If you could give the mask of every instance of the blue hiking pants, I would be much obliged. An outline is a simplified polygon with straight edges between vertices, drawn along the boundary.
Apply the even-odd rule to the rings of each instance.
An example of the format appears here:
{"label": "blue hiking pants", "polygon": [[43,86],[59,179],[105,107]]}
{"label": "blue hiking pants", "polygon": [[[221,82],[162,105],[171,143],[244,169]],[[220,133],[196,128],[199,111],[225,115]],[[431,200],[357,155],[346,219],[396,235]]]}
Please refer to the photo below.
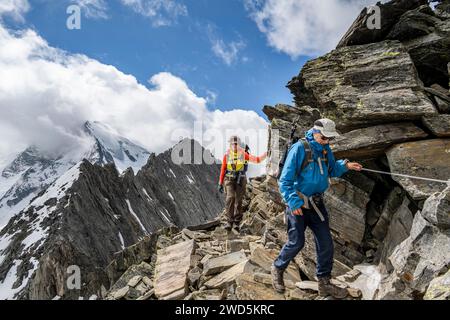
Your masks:
{"label": "blue hiking pants", "polygon": [[310,228],[314,234],[317,258],[317,267],[316,274],[318,278],[327,277],[331,275],[333,264],[333,256],[334,248],[329,226],[329,217],[322,200],[317,205],[326,220],[322,221],[310,204],[311,209],[306,209],[302,208],[303,216],[294,216],[288,206],[286,210],[287,219],[288,241],[283,247],[274,264],[277,268],[282,270],[286,269],[291,260],[293,260],[303,247],[305,242],[305,233],[306,227]]}

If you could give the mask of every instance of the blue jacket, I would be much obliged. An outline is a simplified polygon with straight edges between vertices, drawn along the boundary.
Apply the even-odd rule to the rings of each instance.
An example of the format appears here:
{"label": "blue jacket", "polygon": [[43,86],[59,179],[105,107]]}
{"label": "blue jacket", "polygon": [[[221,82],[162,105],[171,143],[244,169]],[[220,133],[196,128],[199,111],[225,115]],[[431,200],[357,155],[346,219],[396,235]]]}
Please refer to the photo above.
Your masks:
{"label": "blue jacket", "polygon": [[[324,193],[327,189],[329,185],[329,176],[334,177],[341,177],[347,170],[344,159],[336,161],[328,144],[323,146],[314,140],[312,129],[306,132],[305,136],[311,148],[314,162],[308,164],[302,172],[300,172],[303,160],[306,154],[303,144],[299,141],[290,147],[278,184],[281,194],[284,200],[291,210],[295,210],[301,207],[305,202],[300,198],[296,192],[297,190],[309,197],[310,196],[319,193]],[[323,171],[323,175],[321,174],[319,165],[317,160],[322,154],[323,149],[327,150],[329,171],[325,163],[322,163]]]}

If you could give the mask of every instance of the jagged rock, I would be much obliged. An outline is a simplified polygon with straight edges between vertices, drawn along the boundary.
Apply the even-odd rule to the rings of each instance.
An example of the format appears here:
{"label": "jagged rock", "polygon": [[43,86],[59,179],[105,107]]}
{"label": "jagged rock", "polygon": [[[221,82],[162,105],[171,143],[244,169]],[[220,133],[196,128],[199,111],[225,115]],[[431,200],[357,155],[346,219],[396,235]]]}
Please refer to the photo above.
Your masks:
{"label": "jagged rock", "polygon": [[139,282],[141,281],[142,277],[141,275],[137,275],[135,276],[129,280],[128,285],[130,287],[136,287]]}
{"label": "jagged rock", "polygon": [[449,2],[444,0],[437,4],[436,8],[435,9],[435,14],[441,18],[444,19],[449,19],[450,17],[450,4]]}
{"label": "jagged rock", "polygon": [[300,281],[302,282],[298,282],[295,284],[299,289],[304,290],[308,290],[318,292],[318,282],[312,281]]}
{"label": "jagged rock", "polygon": [[248,261],[244,261],[237,264],[223,272],[215,276],[206,282],[205,285],[208,288],[224,288],[226,287],[235,281],[238,276],[244,272],[244,269]]}
{"label": "jagged rock", "polygon": [[287,299],[290,300],[314,300],[317,296],[317,294],[308,292],[298,289],[300,288],[295,288],[293,289],[288,291],[288,295]]}
{"label": "jagged rock", "polygon": [[197,231],[204,230],[206,231],[214,228],[219,225],[220,225],[220,219],[216,219],[203,223],[194,225],[186,227],[186,229],[193,231]]}
{"label": "jagged rock", "polygon": [[427,134],[412,123],[398,123],[394,124],[388,124],[353,130],[343,135],[332,142],[331,147],[336,158],[363,159],[367,159],[376,158],[384,154],[385,150],[390,146],[394,144],[411,140],[426,138]]}
{"label": "jagged rock", "polygon": [[[111,288],[109,292],[114,292],[125,287],[131,288],[136,286],[143,277],[151,277],[153,272],[152,268],[149,264],[145,262],[141,262],[140,264],[134,265],[127,269],[127,270]],[[135,280],[139,278],[138,282]]]}
{"label": "jagged rock", "polygon": [[402,0],[398,1],[392,1],[382,4],[378,3],[377,5],[380,9],[381,19],[381,29],[369,29],[367,25],[367,21],[373,14],[373,11],[370,15],[366,7],[364,8],[352,25],[337,45],[338,48],[346,46],[360,45],[384,40],[390,31],[398,21],[403,14],[422,5],[427,5],[427,0]]}
{"label": "jagged rock", "polygon": [[384,204],[380,217],[371,232],[372,234],[377,240],[382,241],[385,237],[389,227],[389,225],[395,212],[396,212],[402,203],[404,198],[404,194],[401,188],[395,187],[390,193]]}
{"label": "jagged rock", "polygon": [[387,271],[391,271],[392,267],[388,263],[388,259],[396,247],[398,245],[405,240],[409,236],[413,221],[413,214],[407,206],[411,203],[406,197],[403,202],[396,212],[393,215],[386,235],[383,241],[383,246],[381,252],[380,265],[380,269],[383,273],[387,268]]}
{"label": "jagged rock", "polygon": [[129,285],[115,291],[111,293],[111,297],[115,300],[119,300],[125,297],[128,293],[130,289]]}
{"label": "jagged rock", "polygon": [[202,270],[200,268],[196,267],[193,267],[188,273],[188,281],[189,285],[195,287],[198,283],[202,274]]}
{"label": "jagged rock", "polygon": [[443,275],[434,279],[431,281],[424,297],[424,300],[450,300],[450,270]]}
{"label": "jagged rock", "polygon": [[435,16],[432,10],[429,5],[424,5],[412,10],[407,12],[402,15],[399,20],[387,36],[387,39],[405,41],[417,38],[428,35],[434,31],[435,31],[435,25],[441,22],[441,20]]}
{"label": "jagged rock", "polygon": [[250,250],[249,243],[249,241],[244,239],[236,239],[234,240],[227,240],[226,243],[226,251],[229,252],[235,252],[243,250]]}
{"label": "jagged rock", "polygon": [[450,229],[442,230],[432,224],[423,218],[422,213],[416,213],[409,237],[399,245],[395,249],[389,259],[394,269],[389,278],[380,285],[376,299],[388,299],[409,298],[424,295],[429,284],[432,280],[447,270],[450,262]]}
{"label": "jagged rock", "polygon": [[425,7],[426,12],[420,8],[414,11],[406,13],[398,23],[398,29],[408,31],[409,26],[406,24],[415,24],[417,27],[419,20],[424,28],[422,34],[417,34],[414,38],[402,40],[416,66],[420,78],[426,86],[438,83],[443,86],[448,86],[448,81],[447,64],[450,59],[450,19],[446,19],[442,20],[437,17]]}
{"label": "jagged rock", "polygon": [[285,300],[285,296],[276,292],[271,286],[272,285],[267,285],[254,281],[253,277],[249,274],[242,274],[236,278],[236,282],[237,286],[236,291],[236,295],[239,300]]}
{"label": "jagged rock", "polygon": [[324,198],[324,202],[330,215],[330,228],[338,233],[340,238],[359,244],[362,242],[365,230],[365,223],[366,207],[369,200],[369,194],[351,184],[351,183],[343,179],[335,179],[330,187],[326,192]]}
{"label": "jagged rock", "polygon": [[372,300],[375,296],[380,285],[383,279],[383,276],[380,272],[377,266],[372,265],[368,264],[355,265],[353,269],[358,271],[357,279],[349,279],[350,281],[346,282],[352,289],[360,291],[363,300]]}
{"label": "jagged rock", "polygon": [[450,114],[439,114],[439,115],[423,117],[422,121],[423,121],[424,125],[435,135],[439,137],[450,137]]}
{"label": "jagged rock", "polygon": [[211,275],[219,273],[235,265],[247,260],[245,253],[241,251],[237,251],[239,252],[235,252],[207,260],[203,265],[203,275]]}
{"label": "jagged rock", "polygon": [[443,192],[432,194],[425,202],[421,214],[428,221],[434,225],[444,229],[450,228],[450,187],[447,187]]}
{"label": "jagged rock", "polygon": [[[450,139],[435,139],[420,141],[403,143],[395,146],[388,150],[387,155],[390,167],[392,172],[430,178],[441,179],[450,177],[450,167],[448,164],[450,160]],[[435,192],[442,191],[444,185],[442,183],[425,181],[395,176],[392,178],[399,183],[411,196],[414,200],[422,200],[428,197]]]}
{"label": "jagged rock", "polygon": [[145,237],[145,238],[134,245],[130,246],[119,252],[114,254],[114,258],[111,263],[107,266],[106,271],[110,280],[111,285],[116,282],[125,271],[130,267],[135,264],[142,262],[142,261],[149,262],[152,256],[156,252],[155,245],[159,234],[155,233]]}
{"label": "jagged rock", "polygon": [[157,261],[155,268],[155,281],[154,279],[155,295],[160,299],[176,299],[183,298],[187,293],[187,276],[191,263],[191,257],[195,248],[195,242],[190,240],[166,248],[158,251]]}
{"label": "jagged rock", "polygon": [[334,51],[324,56],[306,63],[298,77],[292,79],[287,85],[295,97],[296,103],[301,105],[307,102],[318,107],[323,116],[336,120],[337,128],[346,131],[360,127],[379,123],[420,119],[423,115],[432,115],[437,113],[434,106],[421,88],[413,62],[403,45],[397,41],[385,41],[377,43],[359,46],[345,47]]}
{"label": "jagged rock", "polygon": [[149,299],[154,295],[155,289],[152,289],[146,293],[142,296],[136,299],[137,300],[147,300]]}
{"label": "jagged rock", "polygon": [[[273,263],[279,254],[279,250],[268,249],[260,248],[256,248],[252,253],[250,258],[250,262],[264,269],[266,273],[270,273],[271,267]],[[300,275],[298,268],[294,263],[290,263],[284,274],[285,279],[297,282],[301,280]]]}

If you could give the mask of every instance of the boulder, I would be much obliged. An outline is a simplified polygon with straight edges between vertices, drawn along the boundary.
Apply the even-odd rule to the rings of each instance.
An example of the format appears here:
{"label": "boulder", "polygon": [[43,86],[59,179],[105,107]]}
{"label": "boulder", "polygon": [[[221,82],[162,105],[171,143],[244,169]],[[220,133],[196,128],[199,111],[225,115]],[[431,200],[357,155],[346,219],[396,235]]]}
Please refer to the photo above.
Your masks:
{"label": "boulder", "polygon": [[447,187],[443,192],[432,194],[425,202],[421,214],[428,221],[439,228],[446,229],[450,228],[450,187]]}
{"label": "boulder", "polygon": [[203,265],[203,274],[205,276],[219,273],[235,265],[247,260],[245,253],[243,251],[235,252],[207,260]]}
{"label": "boulder", "polygon": [[390,1],[387,3],[382,4],[378,3],[380,9],[381,19],[381,29],[369,29],[367,23],[368,19],[373,15],[373,12],[369,12],[365,7],[360,14],[340,41],[337,46],[337,48],[356,45],[366,44],[374,42],[378,42],[385,39],[385,38],[398,21],[403,14],[422,5],[427,5],[427,0],[402,0],[398,1]]}
{"label": "boulder", "polygon": [[[391,172],[429,178],[440,179],[448,179],[450,176],[450,166],[448,165],[450,161],[450,139],[433,139],[413,142],[409,142],[397,145],[387,151],[387,156]],[[445,188],[445,184],[437,182],[431,182],[408,178],[393,176],[393,179],[399,183],[411,196],[414,200],[423,200],[436,192],[440,192]]]}
{"label": "boulder", "polygon": [[324,200],[326,206],[329,213],[330,221],[330,228],[336,232],[339,236],[339,238],[359,244],[362,242],[365,230],[365,226],[366,206],[370,199],[369,194],[353,185],[349,182],[343,179],[334,179],[331,186],[325,193]]}
{"label": "boulder", "polygon": [[432,133],[438,137],[450,137],[450,114],[438,114],[440,115],[428,116],[422,118],[423,123]]}
{"label": "boulder", "polygon": [[[279,254],[279,250],[259,248],[256,248],[252,253],[250,258],[250,262],[262,268],[268,273],[270,273],[271,267],[273,263]],[[285,279],[297,282],[301,280],[299,270],[297,266],[293,263],[290,263],[284,274]]]}
{"label": "boulder", "polygon": [[[437,83],[443,86],[448,86],[448,81],[447,64],[450,59],[450,18],[443,20],[433,16],[435,14],[428,14],[416,11],[410,13],[405,13],[405,20],[420,25],[415,21],[421,21],[424,31],[422,34],[418,34],[412,39],[408,39],[402,40],[410,55],[417,69],[420,78],[424,83],[425,87]],[[408,25],[399,27],[407,32]],[[401,19],[398,24],[404,24]]]}
{"label": "boulder", "polygon": [[442,230],[429,222],[423,217],[421,213],[417,213],[414,218],[413,224],[411,229],[410,236],[396,247],[389,259],[394,269],[387,281],[381,283],[377,297],[379,299],[411,298],[415,296],[423,296],[430,282],[437,277],[447,271],[450,263],[450,229]]}
{"label": "boulder", "polygon": [[298,77],[293,78],[287,85],[294,95],[297,104],[302,105],[306,101],[318,107],[324,117],[336,120],[338,129],[346,131],[379,123],[421,119],[425,115],[433,115],[437,113],[436,109],[421,87],[414,64],[404,46],[399,41],[385,41],[377,43],[358,46],[346,47],[336,50],[322,57],[307,62]]}
{"label": "boulder", "polygon": [[244,273],[244,269],[247,264],[247,260],[237,264],[223,272],[217,275],[210,279],[204,284],[207,288],[216,289],[221,288],[225,288],[229,285],[235,282],[236,278],[243,273]]}
{"label": "boulder", "polygon": [[195,244],[194,240],[190,240],[179,243],[158,251],[155,272],[154,286],[155,290],[155,295],[160,299],[180,299],[187,295],[187,278],[188,272],[191,266],[191,257],[193,254],[195,248]]}
{"label": "boulder", "polygon": [[372,234],[377,240],[382,241],[385,237],[389,227],[389,225],[395,212],[397,212],[398,209],[403,202],[404,197],[404,193],[400,187],[395,187],[390,193],[383,206],[380,217],[373,228],[371,232]]}
{"label": "boulder", "polygon": [[450,300],[450,270],[448,270],[445,274],[432,280],[428,288],[424,297],[424,300]]}
{"label": "boulder", "polygon": [[413,214],[407,206],[411,203],[406,197],[402,204],[393,215],[386,235],[383,240],[383,245],[381,251],[380,265],[379,265],[381,272],[391,271],[392,267],[388,264],[388,259],[396,247],[402,242],[409,236],[413,221]]}
{"label": "boulder", "polygon": [[256,282],[250,274],[243,274],[238,276],[236,280],[237,287],[236,288],[236,295],[239,300],[261,300],[259,301],[268,300],[285,300],[285,296],[276,292],[271,285],[266,285],[259,282]]}
{"label": "boulder", "polygon": [[336,158],[365,159],[377,158],[383,155],[385,150],[392,145],[397,143],[424,138],[428,136],[424,131],[413,124],[407,122],[405,123],[398,123],[374,126],[351,131],[334,140],[330,145]]}

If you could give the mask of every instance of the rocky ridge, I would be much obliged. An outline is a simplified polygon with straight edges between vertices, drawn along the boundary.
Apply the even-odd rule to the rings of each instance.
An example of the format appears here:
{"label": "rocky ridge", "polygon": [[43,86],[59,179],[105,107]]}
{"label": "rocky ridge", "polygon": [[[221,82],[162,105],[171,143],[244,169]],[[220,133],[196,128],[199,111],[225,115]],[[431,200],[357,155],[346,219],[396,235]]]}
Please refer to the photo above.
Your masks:
{"label": "rocky ridge", "polygon": [[[287,85],[294,96],[295,105],[265,106],[263,110],[270,120],[267,175],[253,179],[248,187],[245,203],[246,212],[241,231],[228,233],[221,226],[220,219],[193,228],[162,230],[159,235],[153,235],[144,258],[125,260],[123,256],[135,257],[135,247],[126,248],[110,266],[114,270],[117,263],[126,270],[105,295],[105,299],[187,299],[200,300],[223,299],[318,299],[315,272],[315,247],[313,235],[308,230],[305,247],[289,267],[286,277],[287,290],[285,295],[278,294],[271,288],[270,265],[286,240],[284,206],[274,175],[277,171],[281,151],[288,140],[292,125],[296,121],[296,134],[301,137],[314,121],[324,116],[335,119],[344,136],[331,144],[336,155],[361,162],[366,168],[443,179],[450,178],[449,127],[450,94],[449,89],[450,60],[449,1],[439,1],[435,10],[430,9],[427,1],[394,0],[380,5],[383,18],[382,29],[376,32],[366,29],[367,10],[363,10],[335,50],[322,57],[309,61]],[[335,248],[333,275],[337,284],[348,288],[350,299],[448,299],[450,290],[449,279],[450,253],[450,187],[441,183],[394,177],[367,172],[358,173],[353,172],[333,180],[325,196]]]}

